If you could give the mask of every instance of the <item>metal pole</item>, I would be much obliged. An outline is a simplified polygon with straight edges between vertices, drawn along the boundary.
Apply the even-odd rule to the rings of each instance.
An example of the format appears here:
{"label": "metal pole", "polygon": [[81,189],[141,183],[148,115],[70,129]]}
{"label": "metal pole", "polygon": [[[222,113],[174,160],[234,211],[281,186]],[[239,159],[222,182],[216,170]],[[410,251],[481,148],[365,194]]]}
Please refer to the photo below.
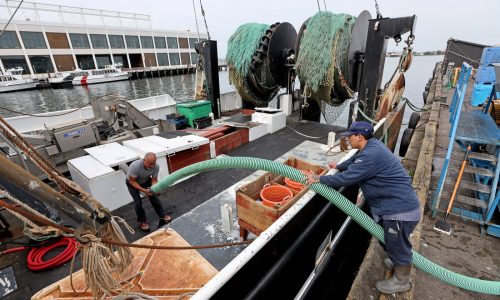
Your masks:
{"label": "metal pole", "polygon": [[36,177],[2,155],[0,155],[0,168],[3,172],[0,172],[0,184],[12,194],[15,196],[22,195],[24,197],[18,197],[20,200],[25,201],[30,205],[30,199],[25,196],[30,196],[31,199],[36,199],[49,205],[53,208],[62,211],[79,223],[84,223],[93,226],[92,214],[86,209],[71,200],[64,195],[55,190]]}

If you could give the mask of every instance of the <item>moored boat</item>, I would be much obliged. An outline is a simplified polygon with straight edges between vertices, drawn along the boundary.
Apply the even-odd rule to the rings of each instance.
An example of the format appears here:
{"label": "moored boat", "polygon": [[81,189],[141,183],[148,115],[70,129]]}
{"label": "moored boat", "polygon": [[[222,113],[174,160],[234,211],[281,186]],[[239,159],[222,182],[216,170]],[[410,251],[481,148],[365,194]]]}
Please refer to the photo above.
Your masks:
{"label": "moored boat", "polygon": [[30,77],[26,79],[22,77],[23,68],[19,67],[6,70],[5,74],[0,75],[0,92],[9,92],[23,90],[31,89],[35,88],[38,82]]}
{"label": "moored boat", "polygon": [[104,69],[88,70],[78,70],[72,73],[74,77],[72,81],[73,85],[84,85],[101,83],[117,81],[125,80],[129,80],[129,73],[121,70],[120,66],[116,65],[108,65]]}
{"label": "moored boat", "polygon": [[72,72],[60,72],[55,74],[55,77],[49,79],[49,82],[52,87],[60,87],[78,85],[84,85],[101,83],[118,81],[125,80],[129,79],[129,73],[121,70],[120,65],[107,65],[104,69],[100,69],[86,70],[77,69]]}

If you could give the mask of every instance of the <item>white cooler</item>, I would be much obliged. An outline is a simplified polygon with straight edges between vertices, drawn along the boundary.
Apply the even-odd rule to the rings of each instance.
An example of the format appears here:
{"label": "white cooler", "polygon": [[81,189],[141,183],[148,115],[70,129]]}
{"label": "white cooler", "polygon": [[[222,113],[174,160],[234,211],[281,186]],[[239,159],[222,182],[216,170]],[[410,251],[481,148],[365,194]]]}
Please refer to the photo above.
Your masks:
{"label": "white cooler", "polygon": [[115,170],[109,166],[103,164],[93,157],[89,155],[69,160],[67,164],[73,181],[81,186],[84,190],[88,192],[104,206],[111,210],[114,210],[133,201],[133,200],[129,193],[125,183],[126,175],[122,170]]}
{"label": "white cooler", "polygon": [[139,158],[139,155],[135,152],[115,142],[111,143],[97,146],[84,149],[86,152],[103,164],[110,167],[114,167],[130,163]]}
{"label": "white cooler", "polygon": [[155,153],[157,158],[157,163],[159,164],[159,168],[158,181],[165,177],[169,174],[168,166],[166,157],[167,153],[165,147],[163,147],[158,144],[151,141],[146,138],[139,138],[137,139],[123,141],[123,146],[135,152],[142,158],[144,158],[144,155],[149,152]]}

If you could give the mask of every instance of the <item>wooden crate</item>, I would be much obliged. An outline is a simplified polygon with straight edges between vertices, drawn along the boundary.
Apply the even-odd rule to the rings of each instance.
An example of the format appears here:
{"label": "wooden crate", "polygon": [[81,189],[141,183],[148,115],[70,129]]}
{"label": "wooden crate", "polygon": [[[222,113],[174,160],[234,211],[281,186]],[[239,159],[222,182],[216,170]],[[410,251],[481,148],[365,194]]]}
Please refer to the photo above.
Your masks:
{"label": "wooden crate", "polygon": [[[262,189],[266,184],[279,185],[285,186],[284,177],[276,174],[266,173],[250,183],[238,189],[236,193],[236,200],[238,217],[238,221],[240,228],[240,236],[245,240],[249,232],[259,235],[290,208],[294,204],[310,189],[307,185],[299,191],[291,189],[294,195],[290,200],[283,205],[273,207],[265,206],[260,199],[260,193]],[[288,165],[297,169],[307,171],[312,171],[316,174],[321,175],[327,173],[327,168],[311,164],[305,161],[293,157],[287,159],[284,164]]]}

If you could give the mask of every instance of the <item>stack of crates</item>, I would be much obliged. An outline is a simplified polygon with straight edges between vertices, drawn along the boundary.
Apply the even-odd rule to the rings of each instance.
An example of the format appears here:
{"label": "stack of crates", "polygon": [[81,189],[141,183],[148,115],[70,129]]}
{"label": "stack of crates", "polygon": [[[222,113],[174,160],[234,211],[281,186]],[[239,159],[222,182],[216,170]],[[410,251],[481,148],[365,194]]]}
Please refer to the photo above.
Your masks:
{"label": "stack of crates", "polygon": [[212,111],[211,102],[204,100],[200,100],[198,101],[190,101],[177,104],[177,109],[178,113],[185,116],[188,124],[193,128],[195,128],[194,120],[205,117],[208,117]]}
{"label": "stack of crates", "polygon": [[[500,47],[488,47],[483,50],[481,59],[480,64],[476,73],[475,83],[471,99],[471,105],[476,106],[482,105],[489,97],[492,91],[493,86],[496,82],[497,79],[495,75],[493,64],[496,63],[500,63]],[[500,98],[500,91],[497,91],[497,98]]]}

